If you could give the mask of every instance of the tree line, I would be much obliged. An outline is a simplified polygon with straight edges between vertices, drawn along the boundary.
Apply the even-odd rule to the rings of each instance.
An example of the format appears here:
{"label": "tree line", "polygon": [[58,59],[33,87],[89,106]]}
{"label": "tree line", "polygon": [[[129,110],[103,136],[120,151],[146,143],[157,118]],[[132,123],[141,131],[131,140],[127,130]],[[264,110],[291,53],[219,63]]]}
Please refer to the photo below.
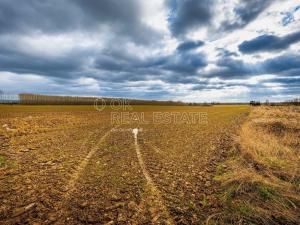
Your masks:
{"label": "tree line", "polygon": [[[106,105],[114,104],[118,104],[118,100],[120,102],[126,101],[131,105],[188,105],[188,103],[185,103],[177,101],[168,101],[146,100],[133,99],[115,98],[106,98],[90,97],[68,96],[56,96],[44,95],[34,94],[22,93],[24,94],[19,94],[19,104],[36,105],[94,105],[97,99],[97,104],[101,104],[101,103],[105,102]],[[103,100],[104,101],[99,101],[99,100]]]}

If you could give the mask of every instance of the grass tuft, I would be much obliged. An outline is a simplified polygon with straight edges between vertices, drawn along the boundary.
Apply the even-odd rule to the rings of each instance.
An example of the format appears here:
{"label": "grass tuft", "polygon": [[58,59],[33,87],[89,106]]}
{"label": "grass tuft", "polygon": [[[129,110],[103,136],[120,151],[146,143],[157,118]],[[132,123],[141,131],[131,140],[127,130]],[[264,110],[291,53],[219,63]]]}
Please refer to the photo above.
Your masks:
{"label": "grass tuft", "polygon": [[4,156],[0,156],[0,167],[4,167],[6,164],[6,158]]}
{"label": "grass tuft", "polygon": [[299,108],[291,107],[261,107],[253,109],[248,120],[242,126],[241,132],[234,149],[225,163],[227,168],[225,172],[219,166],[214,180],[220,182],[222,186],[222,192],[220,199],[224,206],[225,210],[221,219],[225,223],[239,223],[242,221],[246,224],[300,224],[300,218],[299,211],[300,204],[299,185],[300,175],[299,171],[300,159],[300,124],[296,121],[300,121],[300,112]]}

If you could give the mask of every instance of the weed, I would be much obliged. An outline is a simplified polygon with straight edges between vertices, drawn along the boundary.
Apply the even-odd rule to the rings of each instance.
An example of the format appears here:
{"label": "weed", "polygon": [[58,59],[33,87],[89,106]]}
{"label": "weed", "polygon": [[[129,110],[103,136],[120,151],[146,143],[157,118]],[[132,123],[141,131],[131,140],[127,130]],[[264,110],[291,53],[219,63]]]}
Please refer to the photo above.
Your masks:
{"label": "weed", "polygon": [[273,198],[273,194],[271,193],[270,189],[262,185],[261,185],[257,187],[257,190],[261,198],[263,198],[265,200],[269,200]]}
{"label": "weed", "polygon": [[253,211],[251,206],[247,201],[246,203],[242,203],[238,204],[237,209],[238,213],[239,213],[246,216],[252,213],[252,211]]}
{"label": "weed", "polygon": [[202,200],[200,202],[203,207],[207,206],[208,204],[208,200],[206,196],[204,195]]}
{"label": "weed", "polygon": [[17,166],[17,162],[13,160],[9,160],[4,156],[0,156],[0,168],[3,167],[16,168]]}
{"label": "weed", "polygon": [[0,167],[2,167],[6,166],[6,158],[4,156],[0,156]]}

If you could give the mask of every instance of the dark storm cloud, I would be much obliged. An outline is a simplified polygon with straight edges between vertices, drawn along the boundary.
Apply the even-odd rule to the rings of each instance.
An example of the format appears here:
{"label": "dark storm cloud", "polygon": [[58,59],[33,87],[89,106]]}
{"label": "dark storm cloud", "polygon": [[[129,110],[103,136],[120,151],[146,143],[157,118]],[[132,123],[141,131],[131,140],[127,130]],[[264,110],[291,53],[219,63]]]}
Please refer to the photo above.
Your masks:
{"label": "dark storm cloud", "polygon": [[195,49],[204,45],[204,42],[202,41],[185,41],[178,45],[177,50],[180,51],[187,51]]}
{"label": "dark storm cloud", "polygon": [[216,76],[221,77],[224,79],[237,78],[250,76],[248,75],[252,74],[256,74],[257,72],[257,68],[246,63],[242,60],[234,59],[231,57],[224,56],[226,57],[222,57],[217,61],[216,66],[217,64],[218,68],[211,71],[206,75],[210,77],[214,77]]}
{"label": "dark storm cloud", "polygon": [[[124,72],[117,75],[119,79],[130,72],[128,79],[147,79],[142,77],[145,71],[140,75],[135,74],[135,66],[142,67],[147,62],[140,62],[136,57],[126,54],[127,50],[124,46],[131,41],[137,44],[150,45],[160,38],[160,34],[146,26],[140,18],[142,13],[140,0],[100,0],[102,1],[92,0],[87,1],[81,0],[47,0],[43,1],[35,0],[24,1],[18,0],[2,0],[0,3],[0,71],[8,71],[18,73],[29,73],[52,77],[60,77],[68,79],[74,79],[88,75],[94,76],[100,68],[106,71],[105,75],[112,78],[111,74],[115,72]],[[49,35],[72,34],[72,32],[78,32],[85,35],[97,34],[103,26],[107,30],[104,36],[112,39],[112,45],[106,48],[113,49],[115,43],[119,46],[123,46],[122,50],[119,48],[113,53],[107,54],[98,49],[74,47],[70,52],[68,50],[62,54],[54,54],[55,57],[35,52],[25,51],[18,39],[34,34]],[[96,67],[91,69],[89,61],[92,61],[96,59]],[[156,72],[149,69],[148,73]],[[94,71],[86,71],[87,68]]]}
{"label": "dark storm cloud", "polygon": [[16,33],[27,32],[33,30],[38,30],[48,32],[57,32],[68,29],[73,29],[78,28],[78,23],[79,15],[75,15],[79,13],[78,8],[74,7],[70,7],[73,5],[68,4],[68,1],[52,0],[45,1],[33,0],[26,1],[18,0],[10,1],[12,0],[2,0],[0,3],[0,30],[1,34],[6,33]]}
{"label": "dark storm cloud", "polygon": [[207,64],[206,60],[205,55],[204,55],[200,53],[184,52],[180,52],[182,53],[172,55],[168,57],[165,63],[161,67],[161,68],[175,72],[180,73],[185,73],[194,74],[196,73],[198,69],[205,67]]}
{"label": "dark storm cloud", "polygon": [[[167,71],[173,74],[179,74],[184,77],[189,76],[196,76],[198,75],[197,71],[207,66],[207,62],[205,54],[193,51],[198,46],[204,45],[202,42],[196,42],[192,44],[193,46],[185,46],[179,50],[179,49],[172,54],[154,59],[150,59],[150,63],[143,64],[150,68],[156,68],[162,71]],[[175,80],[171,79],[170,81],[172,82]]]}
{"label": "dark storm cloud", "polygon": [[83,0],[67,0],[63,1],[59,0],[31,0],[27,1],[17,0],[13,1],[9,0],[2,0],[0,3],[0,34],[14,34],[40,31],[46,33],[62,33],[75,31],[86,32],[92,32],[96,31],[104,26],[109,27],[113,32],[122,34],[124,37],[128,37],[137,43],[149,43],[159,37],[160,35],[145,24],[140,20],[141,14],[141,2],[137,0],[100,0],[91,0],[87,1]]}
{"label": "dark storm cloud", "polygon": [[224,79],[237,78],[246,78],[250,76],[267,74],[271,74],[282,75],[291,77],[296,76],[300,76],[300,54],[285,54],[280,56],[265,60],[254,64],[246,63],[242,60],[234,59],[230,57],[226,57],[219,59],[216,65],[220,68],[213,70],[206,74],[206,76],[212,77],[216,76],[220,77]]}
{"label": "dark storm cloud", "polygon": [[199,28],[203,26],[207,26],[212,18],[213,14],[213,1],[207,0],[183,0],[185,1],[179,0],[167,0],[167,4],[171,11],[169,20],[170,28],[174,36],[185,36],[185,34],[193,29]]}
{"label": "dark storm cloud", "polygon": [[297,32],[280,37],[273,35],[268,35],[266,34],[255,38],[251,40],[242,42],[238,47],[241,52],[247,54],[248,54],[265,51],[274,51],[283,50],[287,48],[291,45],[299,41],[300,41],[300,33],[299,31]]}
{"label": "dark storm cloud", "polygon": [[234,20],[229,21],[225,21],[222,23],[221,30],[226,30],[228,31],[245,27],[248,24],[258,17],[261,13],[273,3],[277,0],[240,0],[240,1],[233,10],[235,15],[235,16]]}
{"label": "dark storm cloud", "polygon": [[267,73],[284,74],[284,75],[293,76],[300,76],[300,54],[284,54],[286,55],[279,56],[272,59],[265,60],[262,64],[262,66]]}
{"label": "dark storm cloud", "polygon": [[[167,0],[167,5],[170,9],[169,24],[170,29],[173,35],[176,37],[182,38],[186,36],[189,31],[197,29],[203,27],[207,27],[211,31],[215,32],[216,31],[213,27],[211,22],[215,19],[217,11],[216,12],[215,8],[219,1],[200,0]],[[220,26],[215,27],[220,33],[227,32],[244,27],[253,21],[273,3],[278,0],[240,0],[235,6],[232,10],[234,15],[234,18],[230,20],[226,20],[220,23]]]}
{"label": "dark storm cloud", "polygon": [[4,47],[0,47],[0,71],[8,71],[18,73],[29,73],[42,75],[52,77],[56,77],[67,78],[76,77],[81,70],[81,68],[88,54],[82,51],[76,52],[78,51],[71,52],[67,55],[59,57],[44,57],[36,56],[24,53],[17,50]]}
{"label": "dark storm cloud", "polygon": [[99,25],[99,23],[105,23],[123,34],[132,38],[137,42],[146,43],[150,44],[150,41],[156,41],[160,36],[160,34],[156,33],[152,29],[142,22],[141,17],[142,8],[141,1],[137,0],[100,0],[88,0],[90,1],[82,0],[74,0],[82,11],[82,14],[87,18],[88,24],[92,21],[96,21],[96,25]]}
{"label": "dark storm cloud", "polygon": [[274,83],[279,83],[282,85],[280,86],[289,87],[299,87],[300,89],[300,78],[290,77],[279,77],[272,79],[267,82]]}
{"label": "dark storm cloud", "polygon": [[[198,53],[191,51],[176,51],[172,54],[163,56],[151,57],[152,58],[141,59],[136,56],[130,55],[130,53],[125,54],[124,52],[106,52],[106,54],[99,55],[95,61],[95,68],[109,72],[118,73],[123,73],[125,72],[127,76],[123,78],[131,81],[133,77],[143,80],[148,78],[146,76],[158,76],[163,80],[167,79],[173,82],[178,79],[178,76],[183,76],[182,81],[186,74],[193,76],[197,75],[197,70],[201,69],[207,65],[206,58],[203,53]],[[172,76],[164,76],[164,75],[171,72]]]}
{"label": "dark storm cloud", "polygon": [[112,47],[113,48],[103,50],[98,54],[95,55],[94,65],[96,69],[118,73],[124,72],[129,73],[134,73],[136,70],[140,77],[142,74],[155,74],[159,72],[158,67],[165,64],[167,61],[168,56],[155,57],[141,58],[135,53],[130,51],[126,51],[126,49],[121,49],[120,47],[116,48]]}
{"label": "dark storm cloud", "polygon": [[130,69],[133,63],[135,62],[132,62],[132,64],[129,62],[112,57],[111,56],[101,55],[102,56],[98,56],[97,60],[95,62],[95,67],[98,69],[110,71],[127,71],[132,69]]}
{"label": "dark storm cloud", "polygon": [[174,75],[170,76],[167,80],[166,78],[166,82],[172,83],[183,84],[195,84],[199,83],[198,79],[194,76],[187,76]]}
{"label": "dark storm cloud", "polygon": [[102,71],[106,75],[102,78],[108,81],[126,81],[147,80],[147,75],[155,75],[161,73],[157,67],[165,62],[165,60],[154,59],[142,59],[127,52],[117,51],[105,51],[98,55],[97,55],[94,62],[94,66],[97,70]]}

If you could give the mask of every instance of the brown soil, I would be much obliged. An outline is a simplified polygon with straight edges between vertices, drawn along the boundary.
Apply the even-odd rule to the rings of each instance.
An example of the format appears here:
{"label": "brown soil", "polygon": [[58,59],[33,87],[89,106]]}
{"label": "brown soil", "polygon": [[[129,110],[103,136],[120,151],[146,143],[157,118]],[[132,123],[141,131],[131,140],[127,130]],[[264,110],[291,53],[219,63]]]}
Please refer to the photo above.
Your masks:
{"label": "brown soil", "polygon": [[[111,124],[109,112],[99,112],[91,110],[81,111],[63,111],[5,112],[0,119],[0,220],[0,224],[201,224],[222,212],[222,206],[218,200],[219,183],[213,179],[233,144],[234,136],[248,108],[204,107],[189,107],[185,110],[208,111],[208,124],[193,125],[179,124],[160,125],[156,124],[141,125],[137,124],[125,125],[113,130],[115,126]],[[128,128],[143,127],[136,141]],[[161,107],[162,111],[178,110],[166,108]],[[148,117],[152,111],[147,108],[146,112]]]}

